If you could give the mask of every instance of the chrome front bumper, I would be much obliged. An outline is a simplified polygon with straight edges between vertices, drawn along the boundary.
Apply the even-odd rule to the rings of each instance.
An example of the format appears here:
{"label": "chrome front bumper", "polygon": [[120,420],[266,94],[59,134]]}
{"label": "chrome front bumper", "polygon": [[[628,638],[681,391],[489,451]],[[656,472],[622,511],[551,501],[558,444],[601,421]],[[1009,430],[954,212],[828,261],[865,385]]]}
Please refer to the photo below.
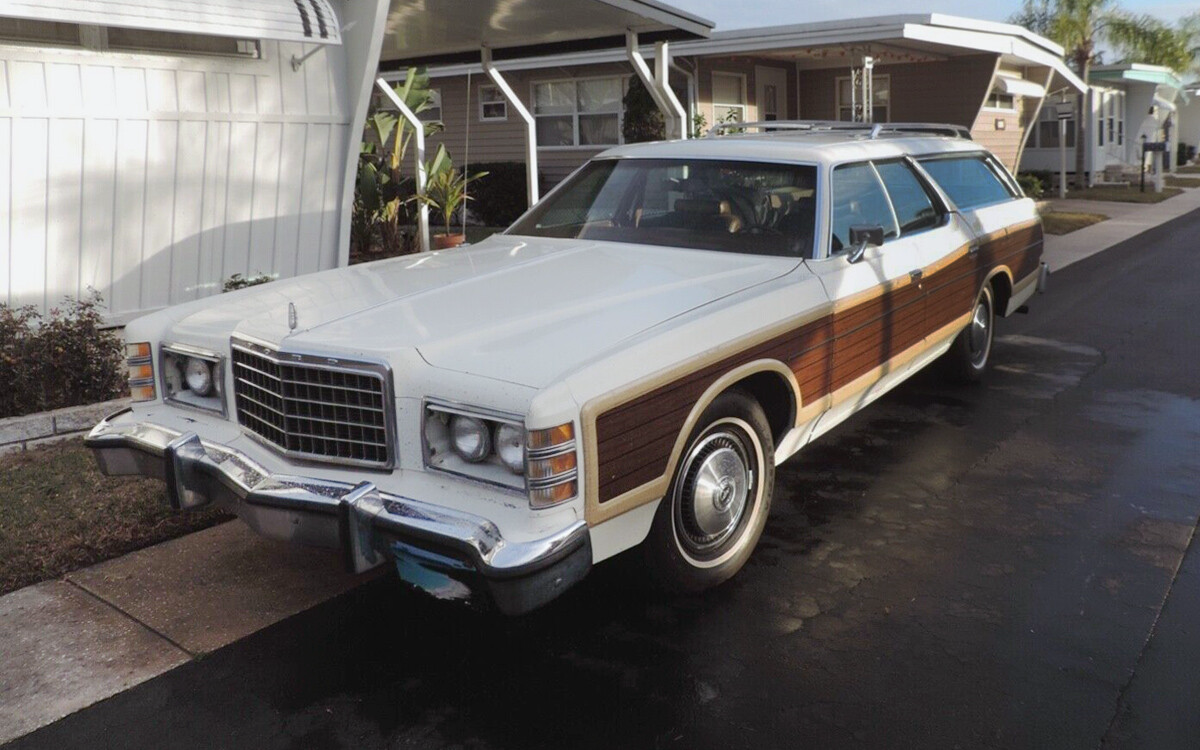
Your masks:
{"label": "chrome front bumper", "polygon": [[259,533],[284,540],[342,550],[349,570],[360,572],[391,561],[403,579],[441,598],[474,600],[484,595],[505,614],[522,614],[545,604],[585,576],[591,565],[590,536],[585,522],[579,521],[547,537],[523,542],[507,541],[493,521],[377,489],[370,481],[354,484],[309,477],[273,474],[240,451],[152,423],[136,421],[128,409],[102,420],[85,439],[106,476],[139,475],[165,480],[169,503],[180,511],[216,504],[236,514]]}

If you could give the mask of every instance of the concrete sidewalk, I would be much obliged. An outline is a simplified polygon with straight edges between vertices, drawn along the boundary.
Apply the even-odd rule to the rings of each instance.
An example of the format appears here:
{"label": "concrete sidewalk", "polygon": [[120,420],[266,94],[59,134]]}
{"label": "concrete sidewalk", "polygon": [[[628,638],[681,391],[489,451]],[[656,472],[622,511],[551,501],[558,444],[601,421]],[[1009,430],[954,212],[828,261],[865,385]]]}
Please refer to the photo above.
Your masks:
{"label": "concrete sidewalk", "polygon": [[1200,187],[1186,190],[1180,195],[1157,204],[1142,204],[1077,200],[1050,200],[1050,204],[1053,210],[1097,213],[1109,216],[1108,220],[1062,236],[1047,235],[1045,239],[1044,260],[1050,264],[1052,271],[1060,270],[1074,263],[1106,250],[1141,233],[1200,208]]}
{"label": "concrete sidewalk", "polygon": [[254,534],[242,522],[233,521],[72,573],[64,579],[38,584],[0,597],[0,744],[22,736],[328,600],[368,580],[383,569],[357,577],[344,573],[339,555],[266,540]]}

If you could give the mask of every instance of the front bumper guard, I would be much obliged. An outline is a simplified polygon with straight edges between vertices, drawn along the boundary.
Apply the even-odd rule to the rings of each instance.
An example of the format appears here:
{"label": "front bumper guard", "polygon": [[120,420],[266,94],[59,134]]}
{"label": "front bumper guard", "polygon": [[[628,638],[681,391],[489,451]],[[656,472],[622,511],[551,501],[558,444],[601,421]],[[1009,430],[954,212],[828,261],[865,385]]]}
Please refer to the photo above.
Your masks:
{"label": "front bumper guard", "polygon": [[591,565],[590,535],[583,520],[544,538],[520,542],[507,541],[493,522],[478,516],[380,490],[370,482],[354,484],[309,477],[273,474],[240,451],[162,426],[133,420],[127,409],[100,421],[84,442],[92,450],[104,475],[139,475],[165,480],[169,504],[177,510],[195,509],[215,503],[239,515],[257,531],[268,536],[342,550],[348,570],[361,572],[392,561],[403,579],[441,598],[472,599],[483,593],[505,614],[523,614],[550,601],[586,575]]}

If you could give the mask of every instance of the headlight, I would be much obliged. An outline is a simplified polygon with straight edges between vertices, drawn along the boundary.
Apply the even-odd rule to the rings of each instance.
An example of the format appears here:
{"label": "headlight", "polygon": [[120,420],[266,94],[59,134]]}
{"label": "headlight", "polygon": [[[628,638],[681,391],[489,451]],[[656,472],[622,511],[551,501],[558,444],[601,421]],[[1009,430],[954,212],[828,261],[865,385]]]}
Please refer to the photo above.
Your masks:
{"label": "headlight", "polygon": [[429,402],[425,406],[423,439],[426,467],[526,493],[533,508],[548,507],[578,497],[577,452],[573,422],[547,429],[527,431],[520,417],[469,407]]}
{"label": "headlight", "polygon": [[190,356],[186,361],[184,376],[188,389],[197,395],[202,397],[210,395],[213,389],[213,375],[210,363],[202,359]]}
{"label": "headlight", "polygon": [[508,423],[502,423],[497,426],[494,441],[496,453],[503,464],[516,474],[522,474],[525,470],[525,431],[519,427]]}
{"label": "headlight", "polygon": [[491,440],[489,427],[483,420],[463,415],[455,415],[451,422],[451,439],[454,452],[461,458],[471,463],[478,463],[486,459],[491,452]]}
{"label": "headlight", "polygon": [[162,350],[162,377],[165,400],[186,406],[224,415],[226,410],[222,389],[223,358],[218,354],[180,345],[163,345]]}

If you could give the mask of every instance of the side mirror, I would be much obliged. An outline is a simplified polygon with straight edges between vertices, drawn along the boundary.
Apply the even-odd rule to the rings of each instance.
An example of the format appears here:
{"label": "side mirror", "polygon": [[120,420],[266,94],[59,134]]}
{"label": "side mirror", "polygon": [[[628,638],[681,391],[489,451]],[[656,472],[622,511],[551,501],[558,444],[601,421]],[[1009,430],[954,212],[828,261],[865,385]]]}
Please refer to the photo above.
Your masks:
{"label": "side mirror", "polygon": [[868,246],[881,246],[884,241],[884,230],[882,226],[874,225],[854,225],[849,228],[849,242],[851,249],[847,257],[849,263],[856,263],[861,260]]}

